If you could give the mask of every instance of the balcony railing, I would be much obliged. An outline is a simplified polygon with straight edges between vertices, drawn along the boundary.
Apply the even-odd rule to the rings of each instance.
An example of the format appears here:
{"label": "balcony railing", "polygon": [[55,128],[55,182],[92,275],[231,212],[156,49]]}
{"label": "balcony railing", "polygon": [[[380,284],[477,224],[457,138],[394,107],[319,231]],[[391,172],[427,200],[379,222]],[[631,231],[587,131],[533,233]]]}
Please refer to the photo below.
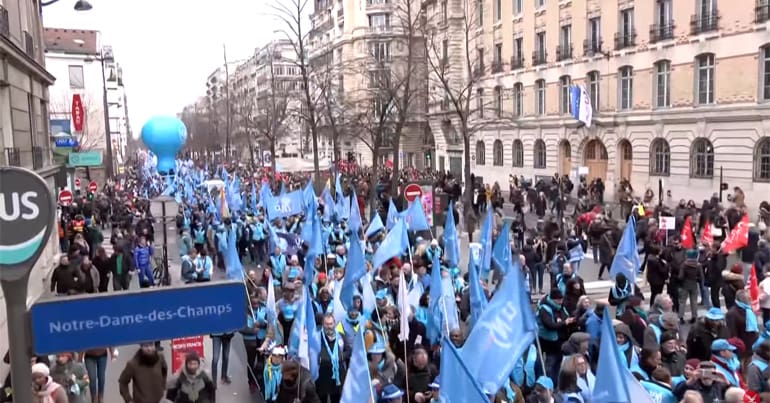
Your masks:
{"label": "balcony railing", "polygon": [[675,26],[672,21],[664,25],[654,24],[650,26],[650,36],[649,43],[655,43],[660,41],[672,39],[674,36],[674,32]]}
{"label": "balcony railing", "polygon": [[532,55],[532,66],[536,66],[538,65],[545,64],[547,61],[547,52],[543,51],[534,51]]}
{"label": "balcony railing", "polygon": [[4,37],[10,37],[9,16],[8,10],[1,6],[0,7],[0,34]]}
{"label": "balcony railing", "polygon": [[6,147],[4,151],[4,158],[3,165],[14,166],[21,166],[21,153],[19,148],[15,147]]}
{"label": "balcony railing", "polygon": [[510,62],[511,70],[520,69],[524,67],[524,61],[523,57],[517,56],[512,56],[510,60]]}
{"label": "balcony railing", "polygon": [[770,20],[770,1],[765,0],[757,3],[755,10],[755,23],[762,23]]}
{"label": "balcony railing", "polygon": [[473,69],[472,74],[473,78],[477,78],[481,77],[484,73],[484,66],[482,65],[476,65],[478,66],[474,66]]}
{"label": "balcony railing", "polygon": [[36,170],[41,169],[44,165],[44,153],[43,148],[35,145],[32,149],[32,161],[33,169]]}
{"label": "balcony railing", "polygon": [[567,60],[572,58],[573,52],[573,46],[570,44],[563,44],[565,45],[561,45],[557,46],[556,55],[556,60],[559,61]]}
{"label": "balcony railing", "polygon": [[714,31],[718,29],[719,16],[716,12],[712,12],[712,13],[700,15],[693,15],[691,18],[691,34],[696,35],[711,31]]}
{"label": "balcony railing", "polygon": [[626,48],[635,46],[636,35],[635,30],[630,30],[630,32],[623,33],[619,32],[615,34],[614,38],[615,46],[615,50],[620,50]]}
{"label": "balcony railing", "polygon": [[599,53],[602,53],[602,41],[600,40],[587,39],[583,41],[583,51],[584,55],[588,56],[592,56]]}
{"label": "balcony railing", "polygon": [[491,64],[491,67],[492,73],[499,73],[503,71],[503,67],[502,62],[496,61]]}

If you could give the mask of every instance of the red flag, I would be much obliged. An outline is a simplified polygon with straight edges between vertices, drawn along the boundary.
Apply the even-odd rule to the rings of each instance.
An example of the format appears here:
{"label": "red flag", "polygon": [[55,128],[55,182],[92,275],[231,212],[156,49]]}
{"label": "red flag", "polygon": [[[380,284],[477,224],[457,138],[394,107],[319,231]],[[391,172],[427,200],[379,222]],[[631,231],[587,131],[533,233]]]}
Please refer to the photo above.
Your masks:
{"label": "red flag", "polygon": [[686,249],[695,249],[695,241],[693,236],[691,216],[686,217],[686,218],[680,234],[680,242],[682,247]]}
{"label": "red flag", "polygon": [[757,274],[754,265],[752,265],[749,280],[748,290],[750,295],[751,301],[752,310],[756,312],[760,312],[759,302],[760,298],[760,290],[759,290]]}
{"label": "red flag", "polygon": [[712,245],[714,241],[713,236],[711,230],[711,225],[709,220],[707,219],[705,223],[703,233],[701,237],[701,244],[706,245]]}
{"label": "red flag", "polygon": [[721,248],[723,253],[728,254],[736,250],[746,247],[748,244],[749,218],[747,214],[745,214],[741,220],[730,232],[722,243],[722,247]]}

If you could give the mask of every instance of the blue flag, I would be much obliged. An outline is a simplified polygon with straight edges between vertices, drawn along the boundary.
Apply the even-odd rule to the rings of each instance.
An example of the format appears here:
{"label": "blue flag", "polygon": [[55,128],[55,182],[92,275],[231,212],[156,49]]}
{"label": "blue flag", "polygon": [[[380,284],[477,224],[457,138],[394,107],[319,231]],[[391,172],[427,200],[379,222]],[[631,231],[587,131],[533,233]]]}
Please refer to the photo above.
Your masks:
{"label": "blue flag", "polygon": [[479,270],[481,266],[483,257],[482,254],[482,247],[478,244],[470,244],[470,250],[469,265],[468,269],[469,277],[469,293],[471,317],[471,326],[476,323],[477,323],[484,309],[486,308],[488,301],[479,276]]}
{"label": "blue flag", "polygon": [[325,221],[332,221],[334,215],[335,203],[331,195],[329,188],[325,188],[322,194],[321,199],[323,200],[324,206],[323,217]]}
{"label": "blue flag", "polygon": [[428,325],[426,330],[428,338],[432,344],[436,343],[440,339],[442,332],[445,332],[446,328],[444,321],[445,306],[443,283],[439,258],[438,253],[433,254],[429,293],[429,308]]}
{"label": "blue flag", "polygon": [[454,220],[453,207],[453,202],[450,201],[443,230],[444,250],[444,257],[447,261],[450,267],[457,267],[460,258],[459,249],[459,243],[456,225]]}
{"label": "blue flag", "polygon": [[495,393],[506,382],[515,365],[534,340],[538,328],[531,308],[525,296],[524,280],[519,261],[514,261],[513,265],[509,267],[500,287],[473,328],[464,344],[462,356],[470,372],[486,392]]}
{"label": "blue flag", "polygon": [[348,225],[351,231],[358,233],[362,227],[362,223],[357,194],[354,190],[353,192],[350,205],[350,212],[348,221]]}
{"label": "blue flag", "polygon": [[417,197],[409,206],[406,212],[405,218],[407,222],[408,230],[413,231],[431,230],[427,220],[422,202],[422,197]]}
{"label": "blue flag", "polygon": [[409,241],[404,221],[400,220],[389,232],[382,243],[375,252],[372,261],[374,269],[376,270],[393,257],[399,256],[405,252],[409,246]]}
{"label": "blue flag", "polygon": [[[312,302],[308,301],[305,305],[305,328],[307,335],[307,356],[308,364],[306,368],[310,371],[314,381],[318,379],[319,375],[319,357],[321,349],[321,336],[316,325],[315,314]],[[309,296],[309,289],[306,287],[304,293]],[[309,259],[311,262],[315,259]]]}
{"label": "blue flag", "polygon": [[357,233],[352,233],[350,239],[350,246],[348,250],[348,257],[347,257],[345,274],[342,281],[340,299],[345,309],[350,309],[357,286],[359,280],[366,275],[366,270],[365,257]]}
{"label": "blue flag", "polygon": [[601,328],[600,345],[596,377],[595,383],[591,400],[592,403],[623,403],[631,401],[626,377],[624,376],[625,372],[630,372],[621,359],[615,336],[615,331],[612,323],[611,316],[607,307],[605,307]]}
{"label": "blue flag", "polygon": [[439,395],[441,403],[475,403],[488,402],[489,400],[464,363],[460,353],[448,338],[444,338],[441,348],[440,373],[441,381],[441,385],[439,389]]}
{"label": "blue flag", "polygon": [[480,238],[480,242],[482,246],[481,253],[481,259],[479,267],[480,273],[486,279],[491,268],[492,250],[493,242],[492,235],[494,224],[494,220],[492,212],[492,209],[487,209],[487,214],[482,227]]}
{"label": "blue flag", "polygon": [[498,269],[505,275],[512,259],[512,255],[510,241],[510,230],[511,222],[506,220],[502,230],[495,241],[492,253],[492,258]]}
{"label": "blue flag", "polygon": [[275,198],[271,198],[266,202],[265,207],[269,220],[273,220],[290,216],[300,214],[304,211],[305,207],[304,195],[302,191],[294,191]]}
{"label": "blue flag", "polygon": [[388,210],[386,220],[386,224],[388,231],[395,226],[398,221],[399,221],[400,217],[399,213],[392,199],[389,202]]}
{"label": "blue flag", "polygon": [[250,207],[252,211],[256,211],[257,209],[257,195],[256,186],[253,182],[251,187],[250,202]]}
{"label": "blue flag", "polygon": [[368,238],[384,228],[382,221],[379,214],[375,212],[374,216],[372,220],[369,224],[367,228],[365,233],[365,237]]}
{"label": "blue flag", "polygon": [[369,370],[364,339],[364,331],[365,327],[361,326],[359,331],[355,336],[349,365],[342,391],[341,403],[368,403],[374,400]]}
{"label": "blue flag", "polygon": [[629,281],[634,281],[640,266],[639,254],[637,249],[636,230],[635,220],[633,214],[629,218],[620,241],[610,269],[610,274],[613,279],[620,273],[624,274]]}
{"label": "blue flag", "polygon": [[[310,180],[306,186],[303,192],[306,205],[310,205],[312,203],[317,207],[316,196],[314,190],[312,186],[312,180]],[[312,212],[315,213],[315,210]]]}

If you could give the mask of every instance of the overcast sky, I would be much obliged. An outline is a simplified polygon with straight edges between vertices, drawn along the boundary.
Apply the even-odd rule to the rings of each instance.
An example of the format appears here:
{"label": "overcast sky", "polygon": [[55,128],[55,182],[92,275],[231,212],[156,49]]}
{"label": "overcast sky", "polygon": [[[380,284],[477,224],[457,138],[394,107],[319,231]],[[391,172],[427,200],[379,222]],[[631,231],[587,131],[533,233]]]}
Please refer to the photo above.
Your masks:
{"label": "overcast sky", "polygon": [[224,63],[222,45],[226,43],[228,60],[242,60],[251,56],[255,48],[268,42],[278,25],[263,0],[89,0],[94,9],[86,12],[77,12],[72,8],[76,0],[60,0],[57,4],[45,7],[43,13],[44,26],[54,28],[87,29],[102,31],[102,44],[112,45],[116,59],[122,65],[128,98],[129,116],[135,135],[150,116],[162,114],[175,114],[205,92],[205,81],[209,74]]}

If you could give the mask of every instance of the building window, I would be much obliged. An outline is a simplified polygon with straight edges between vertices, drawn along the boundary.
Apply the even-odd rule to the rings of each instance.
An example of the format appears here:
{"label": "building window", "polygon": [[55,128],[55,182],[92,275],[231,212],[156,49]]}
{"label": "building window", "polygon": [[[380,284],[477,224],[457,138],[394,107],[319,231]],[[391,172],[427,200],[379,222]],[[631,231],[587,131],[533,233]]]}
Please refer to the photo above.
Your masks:
{"label": "building window", "polygon": [[709,53],[696,56],[696,91],[697,95],[696,102],[701,105],[714,103],[714,55]]}
{"label": "building window", "polygon": [[591,102],[594,110],[599,110],[600,92],[600,75],[598,71],[590,71],[587,76],[588,86],[588,90]]}
{"label": "building window", "polygon": [[515,69],[522,68],[524,60],[523,47],[523,38],[519,37],[514,38],[513,54],[511,62],[511,70]]}
{"label": "building window", "polygon": [[691,177],[698,178],[713,178],[714,166],[714,152],[713,147],[710,141],[704,138],[697,138],[692,144],[690,167]]}
{"label": "building window", "polygon": [[493,69],[493,73],[497,73],[502,72],[502,59],[503,57],[502,44],[500,43],[494,45],[494,57],[492,69]]}
{"label": "building window", "polygon": [[546,147],[545,143],[541,138],[535,141],[533,149],[533,167],[536,169],[546,169]]}
{"label": "building window", "polygon": [[502,0],[494,0],[495,2],[495,11],[494,9],[495,16],[495,20],[496,22],[501,20],[502,16]]}
{"label": "building window", "polygon": [[441,2],[441,13],[442,23],[446,23],[448,19],[448,4],[447,0],[445,0]]}
{"label": "building window", "polygon": [[483,27],[484,7],[484,0],[478,0],[476,1],[477,5],[477,22],[480,27]]}
{"label": "building window", "polygon": [[546,3],[546,0],[535,0],[535,7],[539,9],[545,7]]}
{"label": "building window", "polygon": [[584,49],[584,53],[589,56],[599,52],[601,52],[602,37],[601,36],[601,21],[600,17],[595,17],[588,20],[589,21],[588,37],[585,44]]}
{"label": "building window", "polygon": [[71,65],[68,67],[69,73],[69,84],[71,89],[84,89],[84,71],[83,66],[77,65]]}
{"label": "building window", "polygon": [[390,14],[383,13],[381,14],[373,14],[368,16],[369,26],[372,30],[377,31],[385,31],[389,29],[390,25]]}
{"label": "building window", "polygon": [[391,57],[390,49],[391,50],[390,42],[370,42],[370,54],[372,55],[376,62],[385,62],[390,61]]}
{"label": "building window", "polygon": [[503,91],[501,86],[497,86],[494,88],[495,106],[495,113],[498,118],[502,117],[503,103]]}
{"label": "building window", "polygon": [[670,149],[666,140],[662,138],[657,138],[652,141],[650,152],[650,175],[659,176],[668,176],[670,172]]}
{"label": "building window", "polygon": [[535,107],[536,115],[544,115],[545,113],[546,91],[546,87],[545,80],[541,79],[536,81],[535,85],[536,99],[536,105]]}
{"label": "building window", "polygon": [[514,15],[517,15],[522,13],[523,9],[523,0],[513,0],[513,11]]}
{"label": "building window", "polygon": [[476,142],[476,165],[485,165],[485,143],[480,140]]}
{"label": "building window", "polygon": [[546,33],[543,31],[539,32],[536,32],[535,41],[535,50],[533,53],[533,66],[542,64],[546,63],[547,54],[546,47]]}
{"label": "building window", "polygon": [[570,91],[571,83],[571,76],[563,76],[559,78],[560,90],[560,114],[567,114],[571,113]]}
{"label": "building window", "polygon": [[764,135],[757,143],[754,159],[755,163],[754,176],[754,181],[759,181],[766,182],[770,181],[770,137]]}
{"label": "building window", "polygon": [[655,24],[651,27],[650,38],[650,42],[656,42],[661,40],[672,39],[674,26],[672,16],[672,0],[657,0],[655,6]]}
{"label": "building window", "polygon": [[448,39],[444,39],[442,42],[442,61],[443,63],[447,63],[448,61]]}
{"label": "building window", "polygon": [[478,88],[480,89],[477,89],[477,94],[476,101],[478,114],[480,118],[484,118],[484,91],[482,88]]}
{"label": "building window", "polygon": [[493,166],[503,166],[504,155],[503,146],[502,142],[499,140],[495,140],[493,144]]}
{"label": "building window", "polygon": [[524,167],[524,155],[523,144],[521,140],[517,139],[513,141],[512,148],[512,167]]}
{"label": "building window", "polygon": [[762,84],[761,82],[762,99],[766,101],[770,100],[770,44],[764,46],[761,50],[761,63],[760,67]]}
{"label": "building window", "polygon": [[667,60],[660,60],[655,65],[655,69],[656,73],[655,78],[655,104],[657,108],[665,108],[670,107],[670,62]]}
{"label": "building window", "polygon": [[513,87],[513,113],[515,117],[519,117],[523,115],[523,101],[524,91],[522,83],[515,83]]}
{"label": "building window", "polygon": [[563,25],[560,30],[559,41],[559,46],[557,50],[557,60],[567,60],[572,58],[572,44],[571,29],[571,25]]}
{"label": "building window", "polygon": [[630,110],[633,106],[633,70],[631,66],[624,66],[619,69],[618,80],[619,78],[619,110]]}
{"label": "building window", "polygon": [[617,50],[635,46],[636,33],[634,26],[634,8],[628,8],[620,11],[618,32],[615,37],[615,49]]}

